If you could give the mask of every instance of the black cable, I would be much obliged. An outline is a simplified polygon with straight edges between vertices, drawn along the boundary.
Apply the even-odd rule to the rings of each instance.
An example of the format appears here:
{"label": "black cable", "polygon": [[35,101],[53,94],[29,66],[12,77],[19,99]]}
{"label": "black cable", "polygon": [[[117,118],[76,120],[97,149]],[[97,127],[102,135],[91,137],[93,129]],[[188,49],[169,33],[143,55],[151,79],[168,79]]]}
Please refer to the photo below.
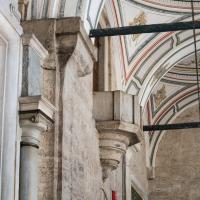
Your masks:
{"label": "black cable", "polygon": [[[197,83],[197,85],[198,93],[197,91],[198,96],[199,108],[199,122],[200,120],[200,92],[199,79],[199,75],[198,60],[197,50],[196,37],[196,30],[193,24],[193,33],[194,45],[195,61],[196,73],[197,81],[196,79]],[[192,18],[193,23],[195,20],[194,8],[194,4],[193,0],[191,0],[191,4]]]}
{"label": "black cable", "polygon": [[[192,1],[190,0],[174,0],[172,1],[185,2],[190,3]],[[200,3],[200,0],[194,0],[193,3]]]}
{"label": "black cable", "polygon": [[[190,0],[174,0],[172,1],[182,2],[186,3],[184,2],[189,3],[192,1]],[[200,3],[200,0],[193,0],[193,3]]]}

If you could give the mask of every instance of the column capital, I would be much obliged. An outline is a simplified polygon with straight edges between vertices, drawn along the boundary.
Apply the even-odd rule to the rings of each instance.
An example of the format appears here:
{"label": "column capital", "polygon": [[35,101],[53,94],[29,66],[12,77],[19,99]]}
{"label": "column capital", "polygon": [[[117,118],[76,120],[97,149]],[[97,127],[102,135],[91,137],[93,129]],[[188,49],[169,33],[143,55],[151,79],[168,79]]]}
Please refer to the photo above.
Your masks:
{"label": "column capital", "polygon": [[96,127],[99,133],[100,152],[100,156],[103,173],[103,178],[104,182],[109,175],[110,171],[116,169],[121,160],[122,155],[126,153],[127,147],[139,143],[142,139],[142,132],[140,128],[140,108],[136,97],[125,93],[121,91],[112,91],[108,92],[94,92],[94,112],[93,114],[96,121]]}
{"label": "column capital", "polygon": [[99,138],[100,156],[103,173],[103,180],[105,181],[111,171],[117,168],[121,160],[122,155],[126,153],[127,147],[135,144],[140,142],[142,137],[141,131],[139,126],[135,124],[131,124],[126,122],[118,121],[103,121],[99,122],[96,122],[96,127],[99,133]]}
{"label": "column capital", "polygon": [[44,97],[40,96],[28,96],[26,97],[20,97],[19,100],[19,115],[20,125],[22,129],[22,144],[30,144],[34,145],[39,146],[40,141],[41,133],[45,132],[49,129],[50,129],[54,121],[54,119],[55,107],[47,100]]}
{"label": "column capital", "polygon": [[140,142],[142,138],[142,133],[140,127],[136,124],[127,123],[127,122],[112,120],[114,121],[97,121],[96,123],[96,127],[100,134],[101,139],[102,138],[106,137],[102,135],[110,134],[110,135],[114,134],[114,136],[117,140],[118,137],[119,141],[122,135],[125,139],[126,138],[128,139],[123,142],[127,145],[125,146],[130,146],[136,144]]}

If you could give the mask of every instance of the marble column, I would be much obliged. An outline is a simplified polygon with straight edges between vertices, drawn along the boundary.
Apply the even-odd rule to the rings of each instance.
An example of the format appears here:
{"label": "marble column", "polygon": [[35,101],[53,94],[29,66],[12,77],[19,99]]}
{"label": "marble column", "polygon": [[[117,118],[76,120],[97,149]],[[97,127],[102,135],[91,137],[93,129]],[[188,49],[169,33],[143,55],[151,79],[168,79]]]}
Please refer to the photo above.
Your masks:
{"label": "marble column", "polygon": [[20,200],[38,200],[38,168],[39,150],[41,137],[48,129],[52,125],[53,119],[54,107],[45,99],[40,96],[33,97],[20,97],[20,124],[22,131],[21,142],[21,146],[20,169]]}

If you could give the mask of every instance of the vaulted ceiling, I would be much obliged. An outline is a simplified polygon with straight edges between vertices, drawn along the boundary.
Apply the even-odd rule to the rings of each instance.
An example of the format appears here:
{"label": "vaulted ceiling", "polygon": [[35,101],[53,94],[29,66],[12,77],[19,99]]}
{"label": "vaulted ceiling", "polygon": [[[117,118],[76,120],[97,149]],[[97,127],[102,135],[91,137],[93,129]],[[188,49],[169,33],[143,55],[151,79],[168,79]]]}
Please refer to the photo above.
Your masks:
{"label": "vaulted ceiling", "polygon": [[[145,106],[154,88],[163,76],[173,67],[182,60],[194,53],[192,31],[188,30],[189,31],[182,31],[162,33],[132,35],[120,37],[113,37],[113,48],[118,49],[115,55],[116,59],[114,64],[118,72],[117,79],[119,89],[123,89],[129,93],[139,95],[140,102],[143,107]],[[29,3],[27,19],[52,17],[57,18],[75,16],[80,16],[84,22],[87,31],[97,26],[103,9],[109,22],[109,26],[114,27],[123,26],[144,24],[167,23],[179,21],[187,21],[191,20],[191,5],[189,0],[182,1],[178,0],[94,0],[48,0],[44,0],[38,1],[30,0]],[[177,66],[168,74],[168,79],[177,81],[177,74],[186,73],[190,73],[191,74],[187,80],[188,82],[192,82],[192,77],[194,77],[194,70],[185,68],[183,73],[183,67]],[[195,1],[194,5],[197,20],[200,19],[200,2]],[[200,31],[197,31],[197,49],[200,50]]]}
{"label": "vaulted ceiling", "polygon": [[[192,30],[182,31],[162,33],[131,35],[117,38],[115,43],[118,43],[118,48],[120,52],[120,63],[116,63],[121,66],[122,84],[123,89],[132,94],[138,94],[139,96],[140,102],[143,107],[145,106],[153,89],[164,75],[173,67],[182,60],[194,53],[193,39]],[[191,7],[190,2],[186,2],[165,0],[117,0],[106,1],[105,7],[107,10],[110,26],[116,27],[117,26],[140,25],[149,24],[166,23],[182,21],[191,21]],[[196,2],[195,7],[196,19],[200,19],[199,11],[200,7],[200,3]],[[200,49],[200,32],[197,30],[197,48]],[[181,69],[176,67],[176,71]]]}

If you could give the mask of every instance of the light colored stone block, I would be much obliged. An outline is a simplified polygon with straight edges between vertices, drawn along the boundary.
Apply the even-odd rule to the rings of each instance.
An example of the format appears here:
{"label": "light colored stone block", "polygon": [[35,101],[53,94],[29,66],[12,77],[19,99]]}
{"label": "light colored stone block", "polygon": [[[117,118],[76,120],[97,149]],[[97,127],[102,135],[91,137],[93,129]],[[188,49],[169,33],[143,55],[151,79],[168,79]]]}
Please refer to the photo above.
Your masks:
{"label": "light colored stone block", "polygon": [[34,96],[20,97],[19,100],[20,104],[19,107],[19,111],[22,112],[36,111],[39,110],[45,114],[48,118],[53,119],[56,109],[47,99],[42,96],[38,95],[40,96]]}
{"label": "light colored stone block", "polygon": [[93,115],[96,121],[103,121],[110,120],[123,121],[129,123],[140,125],[140,109],[137,97],[125,93],[121,91],[107,91],[103,92],[94,92],[94,102]]}
{"label": "light colored stone block", "polygon": [[39,41],[34,35],[35,34],[24,34],[22,38],[23,46],[23,65],[22,86],[22,96],[29,96],[42,95],[43,93],[43,72],[42,65],[43,65],[46,58],[47,58],[48,54],[47,50],[45,49]]}
{"label": "light colored stone block", "polygon": [[113,120],[114,116],[113,110],[114,106],[114,102],[113,97],[114,99],[113,92],[94,92],[93,98],[94,96],[93,105],[94,103],[93,110],[93,115],[96,120],[96,121]]}

